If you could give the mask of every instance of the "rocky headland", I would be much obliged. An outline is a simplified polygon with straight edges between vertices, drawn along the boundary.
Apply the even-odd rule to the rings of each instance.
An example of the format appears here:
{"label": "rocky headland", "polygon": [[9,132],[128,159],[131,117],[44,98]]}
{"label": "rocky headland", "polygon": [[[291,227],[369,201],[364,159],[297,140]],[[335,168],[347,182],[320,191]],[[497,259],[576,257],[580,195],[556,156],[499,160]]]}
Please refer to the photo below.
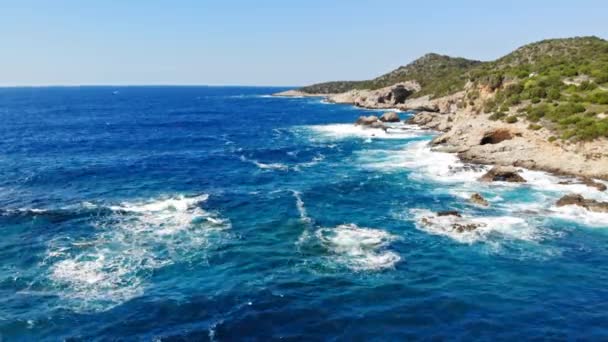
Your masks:
{"label": "rocky headland", "polygon": [[[547,171],[558,174],[579,176],[582,184],[593,184],[592,178],[608,180],[608,76],[608,69],[601,71],[603,67],[608,68],[608,42],[597,37],[585,37],[543,41],[525,46],[502,58],[492,62],[479,62],[432,54],[427,55],[416,61],[371,81],[333,82],[275,94],[279,96],[324,96],[328,102],[349,104],[368,109],[395,109],[415,113],[407,122],[440,132],[431,143],[433,149],[457,154],[461,159],[469,162]],[[357,123],[381,130],[383,121],[375,117],[366,123],[367,118],[360,118]],[[517,179],[517,173],[511,173],[511,179]]]}

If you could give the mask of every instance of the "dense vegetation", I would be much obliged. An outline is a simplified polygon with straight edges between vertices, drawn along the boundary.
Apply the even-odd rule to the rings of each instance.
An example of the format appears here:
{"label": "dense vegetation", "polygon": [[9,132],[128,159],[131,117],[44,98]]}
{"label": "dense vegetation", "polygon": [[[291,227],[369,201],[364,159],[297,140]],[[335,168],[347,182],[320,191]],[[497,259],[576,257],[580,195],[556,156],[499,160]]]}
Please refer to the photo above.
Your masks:
{"label": "dense vegetation", "polygon": [[[509,117],[506,112],[525,118],[531,122],[530,129],[546,127],[556,132],[563,139],[590,140],[600,137],[608,137],[608,118],[597,114],[608,112],[608,41],[593,37],[575,38],[547,40],[525,46],[496,61],[487,63],[472,71],[470,75],[472,81],[489,89],[497,89],[495,96],[484,103],[483,112],[492,113],[490,119],[505,120]],[[475,98],[477,94],[470,92],[468,98]]]}
{"label": "dense vegetation", "polygon": [[[351,82],[330,82],[302,88],[305,92],[316,93],[343,92],[352,89],[375,89],[410,80],[419,82],[421,89],[416,95],[442,96],[467,88],[467,95],[464,107],[480,107],[479,111],[489,113],[491,119],[514,123],[521,119],[526,119],[531,122],[529,128],[536,130],[547,127],[563,139],[590,140],[600,137],[608,137],[608,41],[595,37],[577,37],[573,38],[545,40],[524,46],[496,61],[482,62],[433,54],[429,54],[407,65],[372,80]],[[494,96],[481,96],[481,91]],[[471,87],[465,87],[469,80]]]}

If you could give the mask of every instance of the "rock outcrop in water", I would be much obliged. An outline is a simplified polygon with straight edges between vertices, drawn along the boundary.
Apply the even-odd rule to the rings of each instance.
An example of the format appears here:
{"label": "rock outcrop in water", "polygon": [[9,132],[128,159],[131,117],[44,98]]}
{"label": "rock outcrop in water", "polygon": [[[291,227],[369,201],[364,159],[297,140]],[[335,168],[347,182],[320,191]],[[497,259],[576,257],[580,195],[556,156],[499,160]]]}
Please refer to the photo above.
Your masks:
{"label": "rock outcrop in water", "polygon": [[471,221],[471,219],[463,218],[459,211],[452,210],[445,211],[440,211],[432,215],[421,217],[420,222],[422,225],[440,227],[440,229],[461,233],[470,232],[485,226],[485,224]]}
{"label": "rock outcrop in water", "polygon": [[485,199],[478,193],[474,193],[470,198],[470,202],[481,206],[488,206],[489,204],[489,202]]}
{"label": "rock outcrop in water", "polygon": [[399,115],[395,112],[385,112],[380,118],[381,121],[386,122],[399,122],[400,120]]}
{"label": "rock outcrop in water", "polygon": [[377,116],[373,115],[369,116],[360,116],[355,123],[355,125],[368,126],[379,122],[379,118]]}
{"label": "rock outcrop in water", "polygon": [[599,212],[608,213],[608,202],[601,202],[596,200],[590,199],[585,199],[582,195],[575,194],[565,195],[556,202],[556,206],[560,207],[572,205],[581,207],[594,212]]}
{"label": "rock outcrop in water", "polygon": [[493,182],[498,181],[509,182],[522,183],[527,181],[519,174],[517,169],[513,167],[495,166],[479,179],[482,181],[487,182]]}

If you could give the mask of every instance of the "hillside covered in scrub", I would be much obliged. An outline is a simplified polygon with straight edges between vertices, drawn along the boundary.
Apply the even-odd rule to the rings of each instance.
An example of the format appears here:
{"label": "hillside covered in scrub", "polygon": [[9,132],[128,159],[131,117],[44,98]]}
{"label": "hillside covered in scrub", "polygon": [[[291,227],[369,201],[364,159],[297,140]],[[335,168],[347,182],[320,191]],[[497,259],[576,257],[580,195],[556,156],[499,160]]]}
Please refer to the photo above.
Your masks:
{"label": "hillside covered in scrub", "polygon": [[513,123],[520,121],[526,122],[531,130],[546,129],[554,133],[550,138],[572,141],[591,140],[601,137],[608,137],[608,41],[597,37],[577,37],[573,38],[544,40],[524,46],[505,56],[491,62],[482,62],[433,54],[428,54],[413,62],[372,80],[322,83],[298,89],[304,94],[331,94],[365,90],[375,90],[406,82],[414,82],[418,85],[408,97],[412,99],[427,96],[432,99],[460,93],[457,104],[460,110],[481,114],[487,114],[491,120]]}

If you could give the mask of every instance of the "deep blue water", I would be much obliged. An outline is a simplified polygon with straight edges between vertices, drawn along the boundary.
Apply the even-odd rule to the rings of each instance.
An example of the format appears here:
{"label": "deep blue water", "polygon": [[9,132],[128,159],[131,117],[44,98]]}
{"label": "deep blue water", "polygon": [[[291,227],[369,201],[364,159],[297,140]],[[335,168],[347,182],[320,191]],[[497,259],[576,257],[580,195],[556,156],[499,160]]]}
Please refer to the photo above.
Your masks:
{"label": "deep blue water", "polygon": [[[604,200],[608,195],[580,185],[558,185],[559,179],[539,172],[525,171],[526,185],[482,184],[476,181],[484,169],[461,164],[454,156],[430,151],[425,143],[435,134],[399,124],[387,134],[359,129],[349,125],[360,115],[377,112],[326,104],[315,98],[275,98],[264,96],[282,89],[268,88],[156,87],[86,87],[78,88],[0,88],[0,333],[3,340],[236,340],[305,339],[309,340],[498,339],[608,339],[608,216],[571,208],[557,209],[552,204],[564,193],[577,192]],[[450,231],[451,217],[436,218],[432,211],[454,209],[463,212],[463,221],[482,225],[472,233]],[[465,198],[478,191],[492,203],[487,209],[471,205]],[[420,222],[426,217],[435,220],[431,227]]]}

